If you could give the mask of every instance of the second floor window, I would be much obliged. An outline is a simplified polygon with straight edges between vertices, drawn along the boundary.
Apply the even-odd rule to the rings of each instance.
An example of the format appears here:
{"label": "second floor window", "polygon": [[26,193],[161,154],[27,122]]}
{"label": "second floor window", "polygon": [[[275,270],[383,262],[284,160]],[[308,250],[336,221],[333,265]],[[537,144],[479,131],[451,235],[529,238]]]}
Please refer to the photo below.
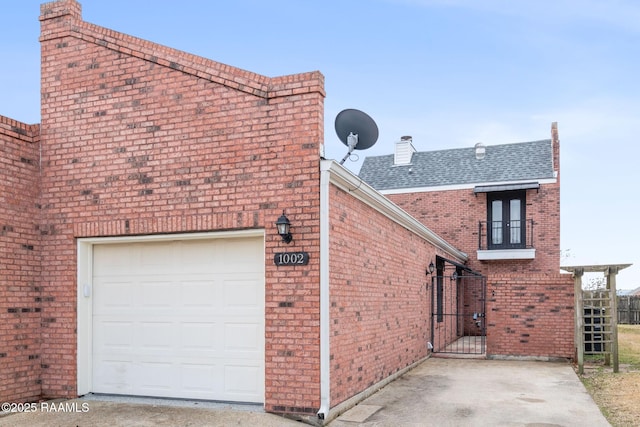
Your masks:
{"label": "second floor window", "polygon": [[488,193],[488,225],[489,249],[502,249],[525,248],[525,217],[526,195],[525,191],[507,191],[509,192]]}

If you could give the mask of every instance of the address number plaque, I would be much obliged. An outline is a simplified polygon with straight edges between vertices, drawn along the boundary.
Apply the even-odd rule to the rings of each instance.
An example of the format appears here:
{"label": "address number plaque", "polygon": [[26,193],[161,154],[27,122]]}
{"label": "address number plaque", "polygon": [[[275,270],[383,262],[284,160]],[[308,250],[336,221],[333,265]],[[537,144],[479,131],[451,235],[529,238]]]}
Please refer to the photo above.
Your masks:
{"label": "address number plaque", "polygon": [[279,253],[275,253],[274,257],[274,261],[275,265],[280,266],[308,265],[309,260],[309,256],[308,252],[283,252]]}

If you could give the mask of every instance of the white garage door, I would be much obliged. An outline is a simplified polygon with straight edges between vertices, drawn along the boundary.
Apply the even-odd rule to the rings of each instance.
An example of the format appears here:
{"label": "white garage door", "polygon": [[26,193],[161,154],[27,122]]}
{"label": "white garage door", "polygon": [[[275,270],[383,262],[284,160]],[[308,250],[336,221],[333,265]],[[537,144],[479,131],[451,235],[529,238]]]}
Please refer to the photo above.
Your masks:
{"label": "white garage door", "polygon": [[92,392],[103,393],[252,402],[264,402],[264,250],[262,238],[241,238],[95,245],[93,254],[92,377]]}

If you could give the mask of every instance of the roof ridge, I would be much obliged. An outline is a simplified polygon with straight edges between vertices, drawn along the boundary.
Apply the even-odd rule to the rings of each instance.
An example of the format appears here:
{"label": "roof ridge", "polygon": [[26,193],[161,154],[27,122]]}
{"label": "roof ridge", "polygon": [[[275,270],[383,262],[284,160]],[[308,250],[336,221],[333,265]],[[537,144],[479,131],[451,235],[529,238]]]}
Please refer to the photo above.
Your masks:
{"label": "roof ridge", "polygon": [[[415,155],[430,153],[438,153],[450,151],[475,150],[475,147],[455,147],[451,148],[448,148],[432,150],[419,150],[413,153]],[[490,145],[485,145],[485,147],[498,147],[518,145],[537,143],[550,143],[553,141],[550,139],[540,139],[542,140],[526,141],[511,143],[496,144]],[[380,158],[388,156],[394,156],[394,154],[381,154],[383,155],[371,156],[366,156],[364,160],[368,158]]]}
{"label": "roof ridge", "polygon": [[[549,144],[552,140],[550,139],[540,139],[542,140],[525,141],[509,143],[505,143],[488,145],[483,143],[486,148],[493,147],[498,147],[519,145],[548,142]],[[469,150],[473,150],[476,148],[472,146],[467,146],[465,147],[458,147],[441,149],[437,150],[421,151],[417,151],[416,153],[441,152],[446,151]]]}

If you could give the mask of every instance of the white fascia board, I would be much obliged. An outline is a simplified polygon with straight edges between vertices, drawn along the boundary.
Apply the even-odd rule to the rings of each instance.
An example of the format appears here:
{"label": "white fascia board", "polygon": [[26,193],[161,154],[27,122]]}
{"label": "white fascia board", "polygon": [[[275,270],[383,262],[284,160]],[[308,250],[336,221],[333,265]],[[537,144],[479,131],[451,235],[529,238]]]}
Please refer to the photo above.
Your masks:
{"label": "white fascia board", "polygon": [[461,260],[468,261],[468,255],[456,248],[398,206],[383,195],[347,169],[333,160],[323,160],[321,163],[321,171],[329,173],[330,184],[335,185],[405,228],[429,242],[438,248]]}
{"label": "white fascia board", "polygon": [[534,179],[511,181],[506,181],[484,182],[473,183],[454,185],[433,186],[427,187],[402,188],[394,189],[379,190],[380,194],[387,195],[431,192],[461,190],[468,189],[472,190],[476,187],[490,185],[494,186],[536,182],[541,185],[548,184],[554,184],[557,182],[557,178],[547,178],[545,179]]}

